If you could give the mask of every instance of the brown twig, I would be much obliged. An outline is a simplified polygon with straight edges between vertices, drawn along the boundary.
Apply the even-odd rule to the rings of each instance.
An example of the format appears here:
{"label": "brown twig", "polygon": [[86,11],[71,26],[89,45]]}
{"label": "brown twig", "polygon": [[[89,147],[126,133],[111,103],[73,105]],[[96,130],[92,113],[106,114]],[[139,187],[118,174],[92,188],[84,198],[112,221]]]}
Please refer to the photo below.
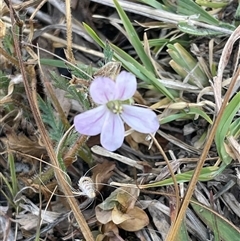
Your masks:
{"label": "brown twig", "polygon": [[13,57],[8,54],[5,50],[0,47],[0,54],[2,55],[9,61],[14,65],[17,67],[19,67],[19,64],[17,60]]}
{"label": "brown twig", "polygon": [[75,59],[72,50],[72,23],[71,6],[71,0],[67,0],[65,1],[66,7],[66,19],[67,35],[67,52],[66,56],[69,62],[75,63]]}
{"label": "brown twig", "polygon": [[213,88],[215,99],[217,112],[218,112],[221,106],[222,98],[222,82],[223,72],[228,63],[233,47],[234,43],[240,38],[240,25],[233,33],[229,38],[222,52],[222,54],[218,65],[218,69],[217,76],[216,76],[212,79],[214,80],[213,84]]}
{"label": "brown twig", "polygon": [[215,136],[216,131],[228,102],[232,91],[238,79],[238,77],[240,73],[240,69],[239,67],[231,82],[228,90],[226,94],[223,102],[220,109],[215,122],[212,128],[208,139],[204,148],[201,156],[198,163],[188,187],[187,191],[185,195],[181,206],[176,220],[171,227],[171,228],[166,239],[166,241],[171,241],[175,240],[178,234],[178,230],[180,229],[181,224],[184,219],[185,214],[191,198],[193,193],[201,171],[204,164],[213,140]]}
{"label": "brown twig", "polygon": [[[179,190],[176,178],[174,174],[174,172],[172,168],[171,164],[168,159],[166,155],[161,146],[153,135],[151,135],[151,137],[153,141],[159,150],[163,157],[167,165],[170,172],[171,176],[172,177],[175,190],[176,198],[176,206],[175,213],[179,213],[178,212],[180,205],[180,199]],[[173,221],[175,221],[177,217],[176,215],[175,218]]]}
{"label": "brown twig", "polygon": [[[44,143],[50,159],[53,166],[58,167],[55,170],[55,175],[60,185],[62,190],[66,196],[66,198],[76,219],[85,239],[89,241],[94,241],[93,237],[88,226],[84,217],[78,207],[78,203],[73,196],[72,192],[69,186],[64,178],[64,175],[59,171],[59,163],[57,159],[56,154],[52,146],[48,135],[44,125],[42,121],[36,98],[36,86],[35,73],[34,69],[30,67],[32,71],[30,78],[28,79],[27,73],[22,59],[19,40],[17,38],[14,32],[12,30],[13,34],[14,45],[17,57],[19,61],[19,66],[23,79],[25,89],[28,100],[35,120],[42,138]],[[15,16],[17,20],[18,19],[14,10],[13,10],[11,2],[7,0],[4,0],[8,6],[10,10],[10,15],[12,23],[13,25],[15,21]],[[30,87],[29,80],[31,78],[31,85]]]}

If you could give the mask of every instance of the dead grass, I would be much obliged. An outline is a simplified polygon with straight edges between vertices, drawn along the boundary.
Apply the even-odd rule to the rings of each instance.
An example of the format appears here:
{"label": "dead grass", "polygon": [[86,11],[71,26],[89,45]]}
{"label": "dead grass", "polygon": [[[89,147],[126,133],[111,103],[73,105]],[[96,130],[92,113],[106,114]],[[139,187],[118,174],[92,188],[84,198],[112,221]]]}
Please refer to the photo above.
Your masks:
{"label": "dead grass", "polygon": [[[215,138],[220,131],[218,128],[224,118],[228,121],[225,110],[227,105],[239,92],[239,73],[238,66],[239,52],[238,39],[240,35],[238,29],[234,32],[224,26],[205,25],[200,21],[175,13],[164,14],[163,10],[157,10],[137,1],[119,1],[135,28],[140,39],[144,41],[145,50],[153,64],[155,73],[161,84],[172,91],[175,98],[172,102],[153,87],[139,79],[139,87],[133,98],[137,104],[149,106],[158,113],[162,125],[154,137],[128,130],[124,145],[113,154],[100,147],[99,136],[90,137],[78,135],[71,126],[75,115],[88,109],[83,103],[88,103],[90,109],[94,104],[88,95],[88,88],[92,78],[98,75],[115,76],[122,66],[115,62],[106,63],[106,54],[89,35],[83,26],[83,22],[90,26],[105,43],[106,39],[123,50],[139,62],[139,56],[130,42],[112,1],[71,1],[71,9],[69,1],[24,1],[12,0],[7,7],[2,1],[0,8],[2,13],[0,21],[0,121],[1,126],[0,143],[1,152],[0,159],[0,239],[9,241],[16,240],[74,240],[83,239],[88,241],[95,240],[113,241],[122,240],[172,240],[180,225],[180,218],[185,216],[185,227],[188,233],[189,240],[210,240],[214,236],[216,240],[225,240],[221,233],[221,227],[239,234],[239,163],[240,159],[239,138],[239,108],[236,102],[232,120],[235,124],[235,134],[229,136],[224,145],[226,149],[226,164],[221,170],[222,157]],[[179,21],[189,21],[199,30],[205,27],[209,30],[220,31],[223,33],[216,36],[197,36],[185,33],[178,29]],[[185,47],[187,54],[181,47],[183,61],[196,61],[196,67],[182,70],[171,55],[170,44],[176,48],[176,42]],[[233,23],[237,1],[233,1],[220,10],[213,9],[209,12],[216,15],[225,23]],[[212,218],[212,222],[208,223],[193,204],[188,205],[192,196],[192,201],[206,205],[210,210],[204,209]],[[196,170],[192,178],[181,174]],[[170,39],[168,43],[155,42],[161,39]],[[195,81],[194,76],[197,72],[199,82]],[[147,37],[143,34],[147,31]]]}

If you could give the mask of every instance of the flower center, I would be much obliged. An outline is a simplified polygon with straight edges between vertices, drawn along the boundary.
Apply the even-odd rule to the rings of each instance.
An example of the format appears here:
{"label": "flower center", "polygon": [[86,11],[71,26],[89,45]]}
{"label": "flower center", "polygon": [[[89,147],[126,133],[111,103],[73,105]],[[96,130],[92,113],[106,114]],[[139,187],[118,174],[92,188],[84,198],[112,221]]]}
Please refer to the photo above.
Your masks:
{"label": "flower center", "polygon": [[110,110],[115,114],[121,114],[123,111],[122,102],[118,100],[113,100],[115,101],[109,101],[107,104],[108,109]]}

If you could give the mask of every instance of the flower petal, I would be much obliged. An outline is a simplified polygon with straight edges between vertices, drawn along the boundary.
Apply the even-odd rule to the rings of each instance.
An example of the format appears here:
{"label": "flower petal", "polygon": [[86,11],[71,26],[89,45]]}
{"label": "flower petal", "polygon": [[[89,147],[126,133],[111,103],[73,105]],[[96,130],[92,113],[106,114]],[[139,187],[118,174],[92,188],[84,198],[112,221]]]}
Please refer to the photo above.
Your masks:
{"label": "flower petal", "polygon": [[124,125],[122,120],[118,114],[115,114],[109,111],[104,123],[103,126],[101,134],[101,138],[100,138],[102,146],[106,149],[110,151],[113,151],[117,149],[122,145],[124,138]]}
{"label": "flower petal", "polygon": [[123,105],[123,112],[121,115],[122,119],[131,127],[135,130],[142,133],[152,133],[157,131],[160,125],[156,114],[151,110],[140,107],[128,105]]}
{"label": "flower petal", "polygon": [[100,133],[106,117],[109,111],[105,105],[101,105],[101,106],[95,108],[87,111],[76,116],[75,116],[74,120],[74,124],[77,131],[82,134],[87,135],[96,135]]}
{"label": "flower petal", "polygon": [[132,97],[134,94],[137,88],[137,84],[136,77],[131,73],[124,71],[123,71],[117,76],[116,81],[116,92],[115,99],[118,100],[126,100]]}
{"label": "flower petal", "polygon": [[91,84],[90,87],[89,91],[92,98],[95,103],[102,104],[106,104],[108,101],[113,100],[113,99],[115,95],[116,86],[115,82],[111,79],[107,77],[102,77],[98,76],[100,77],[96,77]]}

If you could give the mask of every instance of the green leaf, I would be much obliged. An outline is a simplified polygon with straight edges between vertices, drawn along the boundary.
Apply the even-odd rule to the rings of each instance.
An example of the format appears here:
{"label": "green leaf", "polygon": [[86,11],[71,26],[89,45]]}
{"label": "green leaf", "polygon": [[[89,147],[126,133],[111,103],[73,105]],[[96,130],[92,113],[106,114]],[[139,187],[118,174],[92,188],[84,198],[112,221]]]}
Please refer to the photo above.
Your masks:
{"label": "green leaf", "polygon": [[182,45],[183,46],[187,47],[189,46],[189,42],[184,40],[176,39],[171,40],[171,39],[158,38],[156,39],[152,39],[148,40],[149,46],[152,47],[161,47],[166,45],[167,44],[173,44],[178,43]]}
{"label": "green leaf", "polygon": [[231,124],[229,134],[230,135],[237,137],[239,137],[240,135],[240,118],[237,119]]}
{"label": "green leaf", "polygon": [[201,6],[205,6],[206,7],[215,9],[216,8],[222,8],[228,5],[229,3],[229,1],[224,2],[224,0],[220,1],[216,1],[212,0],[214,1],[200,0],[196,0],[196,3]]}
{"label": "green leaf", "polygon": [[191,16],[194,14],[196,15],[196,19],[194,20],[199,20],[209,24],[216,25],[220,24],[219,23],[219,21],[194,2],[195,1],[189,0],[178,0],[178,13],[183,14],[190,16]]}
{"label": "green leaf", "polygon": [[113,0],[114,3],[120,17],[122,21],[126,31],[128,35],[128,38],[132,45],[136,51],[138,56],[142,62],[145,68],[149,71],[153,73],[155,73],[155,70],[151,61],[148,56],[145,52],[144,48],[139,38],[137,33],[132,25],[132,24],[124,11],[121,7],[117,0]]}
{"label": "green leaf", "polygon": [[[162,93],[167,97],[173,100],[174,100],[174,98],[170,91],[165,88],[156,78],[151,71],[149,71],[142,65],[129,55],[125,52],[116,46],[110,43],[111,48],[114,50],[114,59],[120,62],[121,62],[125,69],[126,69],[148,84],[152,84],[156,89]],[[84,28],[97,44],[103,48],[105,48],[105,44],[89,26],[84,23],[83,24]]]}
{"label": "green leaf", "polygon": [[200,108],[192,107],[190,107],[189,110],[190,110],[189,113],[191,114],[195,114],[199,115],[205,119],[208,123],[212,125],[213,123],[213,122],[209,116]]}
{"label": "green leaf", "polygon": [[239,110],[240,108],[240,92],[238,93],[237,93],[226,107],[224,111],[220,122],[217,128],[215,138],[216,147],[219,155],[221,159],[225,164],[229,164],[231,162],[232,158],[227,153],[224,145],[226,136],[230,133],[231,130],[230,127],[234,117]]}
{"label": "green leaf", "polygon": [[49,135],[52,141],[58,143],[64,134],[65,130],[64,126],[60,119],[55,116],[53,106],[52,106],[50,101],[48,100],[45,102],[39,95],[38,97],[38,102],[40,110],[41,110],[41,114],[43,122],[49,127],[48,129]]}
{"label": "green leaf", "polygon": [[188,235],[186,223],[185,219],[183,219],[183,221],[181,223],[180,228],[178,232],[178,234],[174,241],[184,241],[182,240],[186,241],[189,241],[190,239]]}
{"label": "green leaf", "polygon": [[66,68],[66,63],[64,61],[55,59],[46,59],[42,58],[41,60],[40,58],[40,64],[54,67],[62,68]]}
{"label": "green leaf", "polygon": [[170,93],[168,89],[167,89],[159,82],[151,71],[149,71],[140,64],[134,59],[122,50],[116,46],[111,44],[111,46],[117,54],[118,54],[116,58],[121,62],[125,68],[129,70],[133,73],[139,78],[146,82],[148,84],[152,84],[156,89],[162,93],[167,97],[173,100],[174,100],[174,98],[172,94]]}
{"label": "green leaf", "polygon": [[18,189],[18,182],[16,174],[15,163],[13,154],[10,151],[8,154],[8,162],[10,167],[11,181],[11,185],[12,185],[10,190],[13,198],[14,197],[15,197],[17,193]]}
{"label": "green leaf", "polygon": [[[220,168],[216,166],[212,166],[210,167],[206,167],[202,168],[202,169],[199,176],[199,181],[207,181],[211,180],[217,175],[222,172],[222,168]],[[172,178],[170,178],[166,179],[161,181],[155,182],[149,184],[141,185],[141,188],[159,187],[162,186],[173,185],[173,181]],[[194,172],[194,170],[183,173],[177,174],[175,176],[177,183],[181,183],[188,182],[190,181]]]}
{"label": "green leaf", "polygon": [[235,30],[235,26],[232,25],[227,23],[219,22],[218,27],[221,29],[219,30],[209,29],[207,28],[195,26],[190,24],[186,21],[182,21],[178,23],[178,27],[181,31],[191,35],[202,36],[206,37],[207,36],[218,36],[229,35],[231,32]]}
{"label": "green leaf", "polygon": [[104,51],[105,63],[106,64],[109,62],[111,62],[113,58],[114,53],[111,48],[108,42],[108,40],[105,45]]}
{"label": "green leaf", "polygon": [[77,100],[82,106],[83,108],[87,110],[90,109],[90,103],[88,97],[88,89],[84,86],[83,85],[81,90],[78,90],[75,85],[70,85],[68,81],[64,78],[58,75],[54,72],[52,70],[51,74],[55,83],[53,85],[57,88],[64,90],[67,92],[66,97],[69,98]]}
{"label": "green leaf", "polygon": [[165,117],[160,120],[160,124],[164,124],[180,119],[192,119],[194,118],[194,114],[185,113],[183,112],[184,113],[170,114],[170,115]]}
{"label": "green leaf", "polygon": [[164,10],[168,10],[168,8],[162,4],[155,0],[139,0],[142,2],[153,7],[154,8]]}
{"label": "green leaf", "polygon": [[228,240],[235,241],[239,241],[240,234],[240,230],[226,219],[226,218],[220,215],[216,212],[208,207],[196,202],[191,202],[191,205],[197,214],[205,224],[207,226],[213,231],[215,235],[215,239],[213,240],[217,240],[217,236],[223,241],[230,241]]}
{"label": "green leaf", "polygon": [[203,37],[210,36],[216,36],[223,35],[225,34],[221,31],[214,30],[205,28],[198,27],[193,25],[191,25],[184,21],[182,21],[178,23],[178,29],[183,32],[191,35],[200,36],[205,36]]}
{"label": "green leaf", "polygon": [[209,81],[206,75],[197,64],[198,63],[196,59],[182,46],[178,43],[174,43],[176,44],[169,44],[167,45],[168,49],[167,51],[172,58],[172,64],[170,61],[170,64],[175,71],[181,76],[184,78],[189,74],[189,82],[199,87],[200,88],[203,86],[207,86],[209,85]]}
{"label": "green leaf", "polygon": [[[5,92],[5,89],[7,94],[7,89],[9,85],[10,80],[2,70],[0,70],[0,88],[3,92],[3,89]],[[1,94],[3,94],[2,92]]]}
{"label": "green leaf", "polygon": [[190,107],[189,110],[181,113],[170,114],[170,115],[161,119],[160,122],[161,124],[165,124],[175,120],[182,119],[192,119],[196,116],[194,115],[199,115],[205,119],[208,123],[212,125],[213,123],[213,122],[209,116],[200,108],[194,107]]}

